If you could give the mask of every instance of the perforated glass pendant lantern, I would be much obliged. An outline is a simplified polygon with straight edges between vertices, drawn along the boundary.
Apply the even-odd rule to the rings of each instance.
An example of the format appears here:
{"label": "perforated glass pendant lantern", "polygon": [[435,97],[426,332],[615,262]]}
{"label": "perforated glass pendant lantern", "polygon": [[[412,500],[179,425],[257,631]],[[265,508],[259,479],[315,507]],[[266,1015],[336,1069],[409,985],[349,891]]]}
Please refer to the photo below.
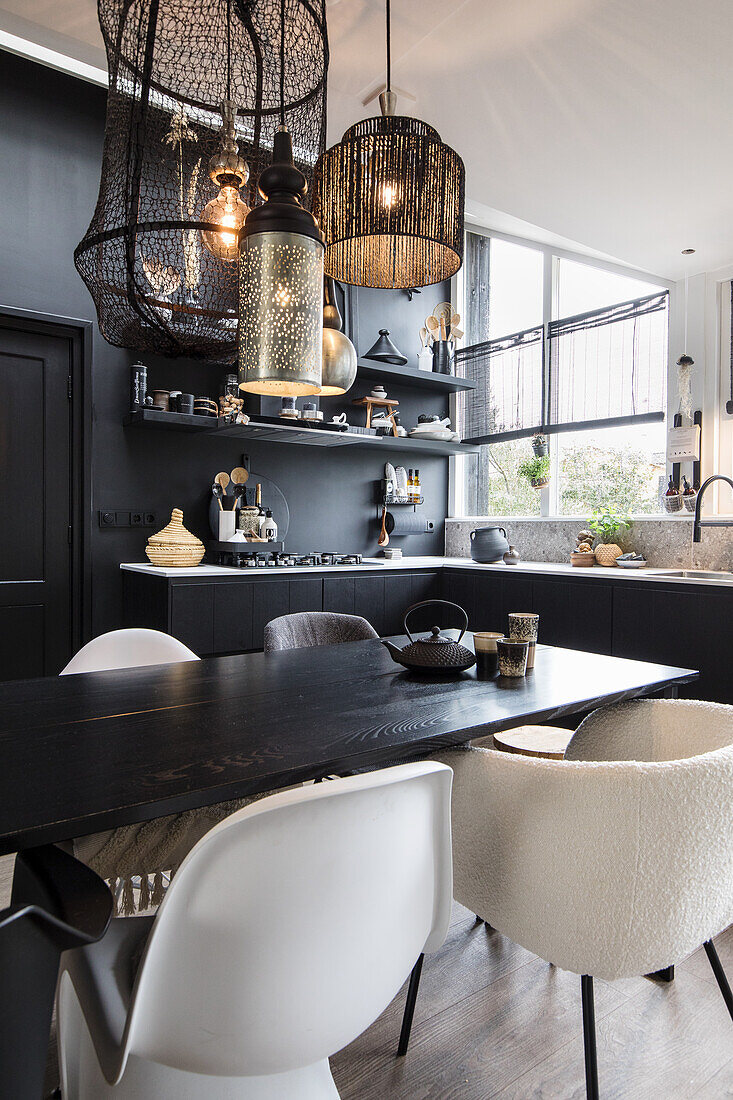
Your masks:
{"label": "perforated glass pendant lantern", "polygon": [[322,378],[322,341],[323,239],[313,217],[300,203],[306,186],[304,175],[293,165],[291,135],[284,129],[276,133],[272,165],[260,176],[260,190],[266,202],[250,213],[240,234],[239,349],[239,387],[248,392],[268,395],[311,395],[319,392]]}
{"label": "perforated glass pendant lantern", "polygon": [[387,88],[380,96],[382,116],[360,121],[345,132],[340,143],[325,152],[317,162],[314,180],[313,211],[326,238],[325,272],[340,282],[379,288],[418,288],[448,279],[462,267],[464,244],[465,170],[461,157],[442,141],[436,130],[418,119],[395,115],[396,96],[391,90],[389,0],[387,0]]}
{"label": "perforated glass pendant lantern", "polygon": [[[318,155],[325,146],[327,44],[324,0],[99,0],[99,18],[107,53],[110,80],[100,191],[91,225],[75,253],[75,263],[94,300],[102,334],[111,343],[143,352],[224,362],[234,361],[237,348],[238,232],[257,197],[258,177],[271,161],[274,135],[283,118],[293,138],[298,166],[309,181]],[[282,47],[298,61],[285,72],[281,63]]]}

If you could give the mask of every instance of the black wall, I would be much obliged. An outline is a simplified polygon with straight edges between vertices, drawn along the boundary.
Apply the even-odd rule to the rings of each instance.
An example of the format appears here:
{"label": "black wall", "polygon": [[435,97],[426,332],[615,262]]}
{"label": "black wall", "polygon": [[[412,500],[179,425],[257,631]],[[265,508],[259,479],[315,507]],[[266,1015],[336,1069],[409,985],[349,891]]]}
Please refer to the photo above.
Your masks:
{"label": "black wall", "polygon": [[[104,90],[0,51],[0,304],[85,320],[95,320],[94,306],[73,264],[73,250],[87,228],[97,198],[106,98]],[[121,422],[129,401],[129,366],[138,356],[107,344],[95,327],[92,369],[93,419],[92,451],[93,509],[156,511],[166,522],[172,506],[183,508],[185,524],[206,542],[209,489],[214,473],[241,464],[242,443],[175,433],[123,429]],[[267,443],[246,445],[253,469],[277,482],[288,500],[292,517],[287,548],[303,552],[315,549],[376,553],[377,526],[374,507],[374,481],[382,476],[384,458],[375,451],[350,448],[322,449]],[[427,313],[449,294],[447,285],[429,288],[409,302],[405,292],[358,291],[357,352],[366,352],[382,327],[387,327],[414,367],[419,344],[418,331]],[[119,562],[144,560],[145,535],[137,529],[99,530],[95,524],[92,534],[93,634],[122,625]],[[414,536],[394,542],[410,554],[441,554],[443,547],[443,521],[447,508],[447,460],[392,451],[392,464],[419,465],[426,504],[423,514],[435,522],[435,534]],[[225,368],[146,356],[149,385],[217,396]],[[427,391],[389,390],[399,399],[403,422],[410,428],[421,411],[447,414],[447,402]],[[351,418],[364,416],[362,410],[352,410],[348,400],[368,393],[372,383],[358,382],[347,399],[324,400],[326,414],[347,409]]]}

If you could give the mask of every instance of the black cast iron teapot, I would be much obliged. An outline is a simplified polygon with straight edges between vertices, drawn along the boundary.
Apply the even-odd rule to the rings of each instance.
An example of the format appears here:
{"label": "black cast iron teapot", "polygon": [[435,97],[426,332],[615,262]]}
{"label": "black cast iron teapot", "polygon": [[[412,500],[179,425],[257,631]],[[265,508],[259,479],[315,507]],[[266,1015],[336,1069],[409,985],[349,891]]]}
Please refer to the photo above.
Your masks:
{"label": "black cast iron teapot", "polygon": [[[438,600],[428,600],[413,605],[407,609],[403,622],[404,631],[411,641],[403,650],[388,641],[382,641],[396,662],[413,671],[437,674],[466,671],[476,663],[475,653],[459,643],[468,627],[468,617],[464,609],[450,601]],[[457,641],[443,634],[438,626],[433,627],[430,635],[418,639],[414,639],[408,628],[408,618],[416,609],[432,604],[439,604],[455,608],[460,612],[464,620],[464,624]]]}

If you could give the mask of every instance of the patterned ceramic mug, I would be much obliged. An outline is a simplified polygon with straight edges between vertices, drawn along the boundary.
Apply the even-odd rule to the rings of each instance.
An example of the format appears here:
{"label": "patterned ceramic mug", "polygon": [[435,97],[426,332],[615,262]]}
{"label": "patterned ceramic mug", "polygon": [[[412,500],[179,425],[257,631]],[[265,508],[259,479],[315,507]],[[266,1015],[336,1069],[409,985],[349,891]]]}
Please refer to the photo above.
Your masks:
{"label": "patterned ceramic mug", "polygon": [[474,633],[474,646],[478,670],[487,673],[495,673],[497,668],[497,642],[505,636],[497,632],[483,631]]}
{"label": "patterned ceramic mug", "polygon": [[526,674],[529,644],[526,640],[514,639],[505,637],[497,641],[498,666],[500,675],[506,677],[522,677]]}
{"label": "patterned ceramic mug", "polygon": [[529,644],[527,666],[527,670],[533,669],[535,662],[536,643],[538,637],[539,615],[535,613],[520,613],[516,612],[508,614],[509,628],[509,637],[514,639],[527,640]]}

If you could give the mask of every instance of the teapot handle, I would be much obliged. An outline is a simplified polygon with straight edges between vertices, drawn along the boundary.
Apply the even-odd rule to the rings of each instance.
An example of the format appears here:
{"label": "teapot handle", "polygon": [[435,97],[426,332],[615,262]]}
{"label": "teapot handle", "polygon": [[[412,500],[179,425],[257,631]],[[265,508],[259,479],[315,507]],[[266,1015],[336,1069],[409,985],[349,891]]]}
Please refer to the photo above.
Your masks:
{"label": "teapot handle", "polygon": [[468,628],[468,617],[466,611],[461,607],[453,602],[439,599],[423,601],[412,605],[406,610],[403,621],[403,628],[411,643],[415,641],[408,628],[407,623],[408,618],[413,611],[421,607],[433,604],[439,604],[455,608],[460,611],[464,618],[465,622],[457,641],[460,642]]}

